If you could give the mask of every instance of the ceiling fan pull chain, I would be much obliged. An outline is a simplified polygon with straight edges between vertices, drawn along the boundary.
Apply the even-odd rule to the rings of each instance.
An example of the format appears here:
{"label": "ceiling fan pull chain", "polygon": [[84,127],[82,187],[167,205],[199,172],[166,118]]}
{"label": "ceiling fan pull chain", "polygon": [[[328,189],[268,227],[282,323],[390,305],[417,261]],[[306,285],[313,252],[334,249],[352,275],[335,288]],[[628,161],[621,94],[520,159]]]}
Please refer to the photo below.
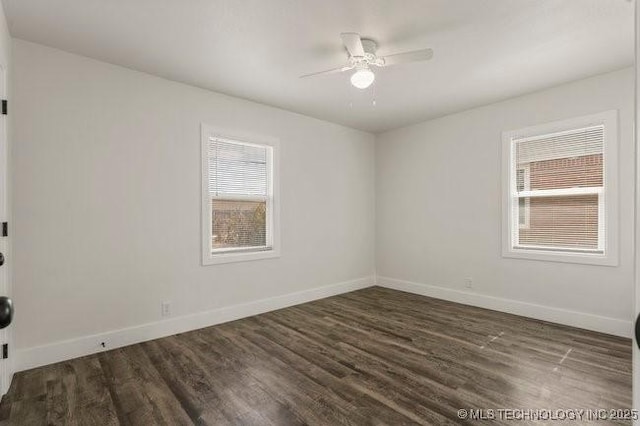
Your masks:
{"label": "ceiling fan pull chain", "polygon": [[376,105],[376,84],[373,84],[372,91],[372,105],[375,109]]}

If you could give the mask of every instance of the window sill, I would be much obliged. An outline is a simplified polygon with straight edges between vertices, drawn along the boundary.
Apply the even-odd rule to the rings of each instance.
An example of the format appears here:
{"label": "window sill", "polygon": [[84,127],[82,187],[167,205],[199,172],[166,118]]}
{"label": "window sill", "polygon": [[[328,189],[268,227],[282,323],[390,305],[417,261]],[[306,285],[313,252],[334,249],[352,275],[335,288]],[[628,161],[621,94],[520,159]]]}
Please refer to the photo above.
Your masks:
{"label": "window sill", "polygon": [[272,249],[272,250],[249,252],[234,253],[206,254],[204,255],[202,260],[203,266],[228,263],[260,260],[280,257],[279,251]]}
{"label": "window sill", "polygon": [[610,255],[568,252],[554,252],[531,250],[522,250],[512,249],[510,250],[504,250],[502,254],[502,258],[510,258],[528,260],[553,262],[570,263],[605,266],[618,266],[618,261],[617,257]]}

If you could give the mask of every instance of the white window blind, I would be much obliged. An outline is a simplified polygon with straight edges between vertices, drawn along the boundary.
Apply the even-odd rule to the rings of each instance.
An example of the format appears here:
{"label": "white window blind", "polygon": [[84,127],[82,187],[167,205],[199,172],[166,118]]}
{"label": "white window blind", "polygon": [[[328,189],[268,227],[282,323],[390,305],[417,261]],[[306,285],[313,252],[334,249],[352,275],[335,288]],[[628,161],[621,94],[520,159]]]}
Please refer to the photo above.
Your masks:
{"label": "white window blind", "polygon": [[211,195],[250,196],[260,196],[264,197],[268,196],[267,152],[270,147],[217,138],[211,138],[209,146],[209,190]]}
{"label": "white window blind", "polygon": [[511,239],[512,249],[570,252],[581,252],[603,254],[607,235],[605,216],[604,153],[605,128],[603,124],[525,138],[511,138],[511,173],[510,194],[512,214]]}
{"label": "white window blind", "polygon": [[211,217],[211,253],[271,250],[272,246],[271,230],[272,200],[272,147],[215,137],[210,137],[208,147],[208,187]]}

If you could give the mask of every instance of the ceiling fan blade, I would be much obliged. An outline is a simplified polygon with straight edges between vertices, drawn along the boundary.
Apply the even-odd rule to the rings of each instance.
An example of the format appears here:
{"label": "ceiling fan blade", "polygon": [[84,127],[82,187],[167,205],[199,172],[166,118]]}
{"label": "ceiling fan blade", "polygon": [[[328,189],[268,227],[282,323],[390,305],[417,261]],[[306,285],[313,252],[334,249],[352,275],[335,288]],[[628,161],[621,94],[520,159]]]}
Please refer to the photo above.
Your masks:
{"label": "ceiling fan blade", "polygon": [[356,33],[342,33],[341,38],[344,45],[349,53],[350,56],[355,57],[364,57],[365,54],[360,35]]}
{"label": "ceiling fan blade", "polygon": [[402,63],[422,61],[428,60],[433,57],[433,50],[428,48],[429,49],[425,49],[407,52],[395,54],[383,57],[384,62],[383,66],[388,66],[397,64]]}
{"label": "ceiling fan blade", "polygon": [[311,76],[324,75],[338,73],[342,72],[347,71],[353,68],[352,66],[343,66],[343,67],[312,73],[300,76],[300,78],[313,77]]}

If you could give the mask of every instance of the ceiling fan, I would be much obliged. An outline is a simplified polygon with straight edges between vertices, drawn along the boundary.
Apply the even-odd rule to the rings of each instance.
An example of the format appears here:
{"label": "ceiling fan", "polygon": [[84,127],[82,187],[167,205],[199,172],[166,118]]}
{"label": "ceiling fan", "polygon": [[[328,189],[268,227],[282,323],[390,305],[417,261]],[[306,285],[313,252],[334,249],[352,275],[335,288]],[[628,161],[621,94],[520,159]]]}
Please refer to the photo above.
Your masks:
{"label": "ceiling fan", "polygon": [[360,89],[364,89],[370,86],[375,80],[375,75],[371,68],[372,66],[381,67],[389,66],[401,63],[423,61],[433,58],[433,50],[428,48],[424,49],[394,54],[383,57],[376,56],[377,45],[373,40],[367,39],[362,39],[358,33],[342,33],[341,36],[342,41],[349,55],[347,64],[341,67],[309,74],[301,76],[300,78],[344,72],[354,69],[356,70],[351,76],[350,80],[353,86]]}

